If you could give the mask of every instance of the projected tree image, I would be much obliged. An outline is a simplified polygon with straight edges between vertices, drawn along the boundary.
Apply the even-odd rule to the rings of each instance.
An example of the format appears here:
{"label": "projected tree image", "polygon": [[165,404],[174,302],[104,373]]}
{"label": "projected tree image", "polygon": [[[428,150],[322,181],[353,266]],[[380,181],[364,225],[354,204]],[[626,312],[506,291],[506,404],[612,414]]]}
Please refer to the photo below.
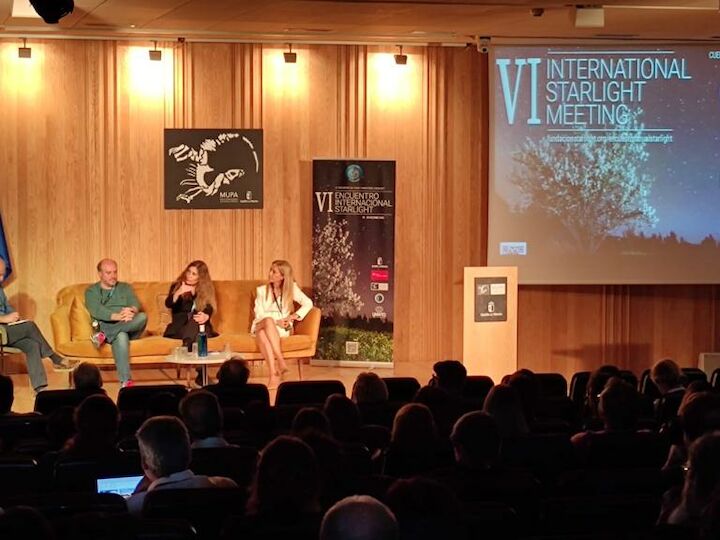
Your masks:
{"label": "projected tree image", "polygon": [[652,226],[656,224],[655,208],[649,203],[649,194],[655,179],[641,170],[649,158],[642,136],[644,126],[637,120],[643,111],[637,110],[631,114],[625,125],[598,136],[584,129],[578,131],[578,142],[556,143],[548,135],[537,141],[528,139],[512,157],[520,166],[514,171],[512,181],[522,194],[522,200],[515,210],[538,210],[559,221],[570,236],[573,248],[585,252],[595,252],[606,237],[613,231],[632,231],[634,227],[644,224]]}
{"label": "projected tree image", "polygon": [[358,274],[353,270],[348,270],[350,262],[353,258],[353,245],[350,239],[346,221],[339,221],[329,218],[327,223],[322,227],[316,224],[313,242],[313,252],[315,256],[313,263],[316,305],[321,308],[323,317],[332,317],[336,315],[351,317],[356,316],[363,305],[359,294],[353,291]]}

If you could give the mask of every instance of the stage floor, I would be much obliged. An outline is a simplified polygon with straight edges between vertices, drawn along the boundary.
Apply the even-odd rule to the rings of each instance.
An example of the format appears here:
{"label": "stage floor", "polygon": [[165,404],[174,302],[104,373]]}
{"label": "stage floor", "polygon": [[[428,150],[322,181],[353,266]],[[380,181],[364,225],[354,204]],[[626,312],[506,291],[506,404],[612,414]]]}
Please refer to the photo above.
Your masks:
{"label": "stage floor", "polygon": [[[306,364],[302,365],[303,380],[323,380],[330,379],[342,381],[349,396],[356,376],[363,371],[376,371],[381,377],[396,376],[409,376],[417,378],[423,386],[430,379],[432,372],[432,365],[399,363],[393,368],[379,368],[371,369],[363,367],[339,367],[313,366]],[[180,378],[176,379],[176,370],[173,365],[160,369],[133,369],[133,379],[137,385],[150,384],[186,383],[187,379],[185,372],[181,372]],[[11,375],[15,388],[14,412],[31,412],[34,406],[34,394],[29,384],[28,376],[24,373]],[[49,389],[57,389],[68,388],[68,377],[66,372],[54,372],[46,359],[45,365],[48,375]],[[110,397],[116,400],[120,387],[115,370],[102,370],[104,387]],[[251,362],[250,382],[266,384],[268,380],[268,372],[264,365],[259,362]],[[288,360],[289,371],[283,379],[287,381],[298,380],[297,362]],[[217,366],[210,366],[209,371],[211,383],[216,382],[215,377]],[[275,390],[270,390],[272,403],[275,398]],[[195,369],[190,369],[191,379],[195,378]]]}

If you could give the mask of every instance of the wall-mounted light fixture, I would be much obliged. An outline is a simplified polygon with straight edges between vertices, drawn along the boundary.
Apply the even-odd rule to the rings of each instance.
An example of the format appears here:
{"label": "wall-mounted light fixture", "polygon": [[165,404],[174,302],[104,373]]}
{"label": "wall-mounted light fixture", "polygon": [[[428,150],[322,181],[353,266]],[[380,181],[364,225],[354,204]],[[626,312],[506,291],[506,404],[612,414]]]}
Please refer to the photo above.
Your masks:
{"label": "wall-mounted light fixture", "polygon": [[399,53],[394,55],[394,60],[396,65],[406,65],[408,59],[407,55],[403,54],[403,49],[401,44],[399,47],[398,45],[399,51]]}
{"label": "wall-mounted light fixture", "polygon": [[23,38],[23,46],[18,48],[18,56],[19,58],[28,59],[32,58],[32,49],[29,47],[27,47],[27,42],[26,38]]}
{"label": "wall-mounted light fixture", "polygon": [[283,54],[284,59],[285,63],[296,63],[297,61],[297,53],[292,52],[292,44],[288,44],[288,51],[284,53]]}
{"label": "wall-mounted light fixture", "polygon": [[148,51],[149,55],[149,59],[152,61],[161,61],[162,59],[162,51],[158,49],[157,48],[157,41],[154,41],[154,48]]}

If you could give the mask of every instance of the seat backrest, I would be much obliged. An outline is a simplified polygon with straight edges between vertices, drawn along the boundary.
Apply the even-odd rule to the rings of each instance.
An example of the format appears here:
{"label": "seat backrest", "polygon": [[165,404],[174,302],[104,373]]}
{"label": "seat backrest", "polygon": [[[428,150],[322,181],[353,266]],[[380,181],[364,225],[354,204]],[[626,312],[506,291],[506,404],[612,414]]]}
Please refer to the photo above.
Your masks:
{"label": "seat backrest", "polygon": [[266,385],[254,383],[250,383],[239,387],[232,387],[222,386],[218,384],[209,385],[203,388],[216,395],[221,406],[224,407],[231,407],[244,408],[249,402],[258,401],[267,405],[270,403],[269,392]]}
{"label": "seat backrest", "polygon": [[717,391],[718,390],[720,390],[720,368],[716,368],[713,372],[711,376],[710,383],[713,389]]}
{"label": "seat backrest", "polygon": [[681,368],[682,373],[684,380],[684,385],[686,386],[691,383],[695,381],[703,381],[707,382],[707,376],[705,372],[697,368]]}
{"label": "seat backrest", "polygon": [[564,376],[559,373],[536,373],[535,376],[538,383],[538,390],[540,398],[566,397],[568,395],[567,390],[567,382]]}
{"label": "seat backrest", "polygon": [[101,459],[69,459],[57,461],[54,466],[54,485],[56,489],[63,491],[92,492],[96,491],[96,479],[101,478],[128,476],[137,476],[143,474],[139,453],[135,451],[128,451]]}
{"label": "seat backrest", "polygon": [[660,391],[652,380],[650,376],[650,369],[645,369],[642,373],[640,378],[639,387],[639,392],[653,400],[660,398]]}
{"label": "seat backrest", "polygon": [[0,416],[0,444],[3,452],[7,452],[12,449],[14,445],[23,440],[40,438],[44,439],[46,435],[47,416],[36,414],[12,414]]}
{"label": "seat backrest", "polygon": [[539,476],[554,475],[563,470],[573,467],[575,463],[575,453],[568,434],[557,433],[559,434],[533,434],[506,439],[503,443],[501,451],[501,460],[505,466],[527,469]]}
{"label": "seat backrest", "polygon": [[467,376],[463,390],[463,397],[474,404],[479,405],[481,409],[486,397],[490,390],[494,385],[493,381],[489,376],[479,375],[475,375],[473,376]]}
{"label": "seat backrest", "polygon": [[101,512],[109,514],[127,514],[127,505],[124,498],[120,495],[112,493],[73,492],[52,492],[48,491],[26,495],[5,501],[8,506],[31,506],[37,509],[50,520],[65,518],[80,514],[92,512]]}
{"label": "seat backrest", "polygon": [[68,521],[63,521],[63,538],[70,538],[77,540],[197,540],[197,535],[191,524],[187,520],[177,519],[155,519],[137,518],[129,519],[126,514],[109,514],[92,513],[79,515]]}
{"label": "seat backrest", "polygon": [[620,370],[620,378],[629,384],[634,388],[638,388],[638,380],[636,376],[632,371],[628,370]]}
{"label": "seat backrest", "polygon": [[233,479],[240,486],[249,486],[255,472],[258,456],[258,452],[254,447],[232,445],[232,446],[213,448],[196,448],[192,450],[192,458],[190,469],[195,473],[210,476],[223,476]]}
{"label": "seat backrest", "polygon": [[36,461],[29,457],[0,457],[0,495],[4,496],[35,493],[49,486],[42,486],[42,478]]}
{"label": "seat backrest", "polygon": [[388,391],[388,400],[391,401],[407,403],[411,401],[421,386],[417,379],[410,377],[383,377],[382,379],[386,384]]}
{"label": "seat backrest", "polygon": [[126,411],[145,411],[148,403],[152,396],[161,393],[168,392],[176,396],[179,400],[187,394],[187,388],[179,384],[168,384],[166,385],[158,385],[136,386],[121,388],[118,395],[117,404],[118,408],[121,412]]}
{"label": "seat backrest", "polygon": [[44,415],[48,415],[60,408],[64,406],[76,407],[89,395],[85,392],[82,392],[75,389],[59,389],[55,390],[46,390],[38,393],[35,399],[34,411]]}
{"label": "seat backrest", "polygon": [[581,408],[584,404],[587,390],[587,384],[588,384],[591,372],[589,371],[583,371],[574,373],[571,379],[569,392],[569,396],[577,408]]}
{"label": "seat backrest", "polygon": [[277,390],[275,405],[314,405],[323,404],[328,396],[338,393],[346,396],[346,391],[342,382],[338,380],[321,380],[319,381],[294,381],[284,382],[280,384]]}
{"label": "seat backrest", "polygon": [[238,515],[243,515],[247,497],[246,490],[235,488],[202,488],[198,489],[159,489],[148,492],[144,501],[143,514],[144,518],[157,518],[186,519],[195,527],[200,538],[218,538],[225,522],[229,516]]}

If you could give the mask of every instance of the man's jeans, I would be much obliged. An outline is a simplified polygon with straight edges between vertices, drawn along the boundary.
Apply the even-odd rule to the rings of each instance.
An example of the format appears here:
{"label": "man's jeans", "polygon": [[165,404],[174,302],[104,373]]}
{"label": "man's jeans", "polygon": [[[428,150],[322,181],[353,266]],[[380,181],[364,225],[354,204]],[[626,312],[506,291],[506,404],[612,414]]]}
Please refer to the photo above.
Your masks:
{"label": "man's jeans", "polygon": [[147,323],[147,315],[140,311],[130,322],[110,322],[100,321],[100,330],[105,334],[107,342],[111,344],[114,359],[120,382],[124,383],[131,379],[129,356],[129,341],[140,337]]}

